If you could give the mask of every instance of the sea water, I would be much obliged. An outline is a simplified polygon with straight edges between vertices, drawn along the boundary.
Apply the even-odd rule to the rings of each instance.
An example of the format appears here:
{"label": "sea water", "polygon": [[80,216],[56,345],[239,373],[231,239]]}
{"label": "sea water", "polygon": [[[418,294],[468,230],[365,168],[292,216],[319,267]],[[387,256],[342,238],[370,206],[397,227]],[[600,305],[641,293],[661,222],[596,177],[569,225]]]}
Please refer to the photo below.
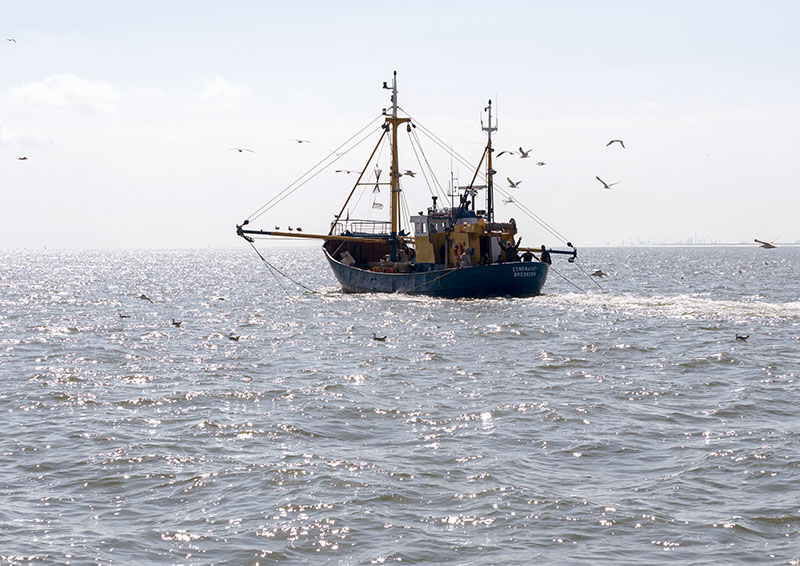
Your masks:
{"label": "sea water", "polygon": [[[185,251],[0,251],[0,564],[529,564],[800,564],[800,248],[604,248],[580,250],[577,264],[556,257],[543,296],[523,299],[449,300],[399,295],[345,295],[339,291],[319,248],[264,250],[267,266],[249,249]],[[598,268],[608,277],[588,276]]]}

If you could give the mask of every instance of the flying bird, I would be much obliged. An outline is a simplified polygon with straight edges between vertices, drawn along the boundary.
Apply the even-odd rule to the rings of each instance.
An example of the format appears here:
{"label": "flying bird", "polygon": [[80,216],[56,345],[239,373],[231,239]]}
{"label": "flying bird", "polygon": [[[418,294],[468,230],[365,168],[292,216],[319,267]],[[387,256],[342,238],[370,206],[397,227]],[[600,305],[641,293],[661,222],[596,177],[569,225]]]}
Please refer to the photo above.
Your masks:
{"label": "flying bird", "polygon": [[526,151],[521,147],[519,147],[520,157],[521,158],[527,158],[529,157],[529,153],[534,149],[531,148]]}
{"label": "flying bird", "polygon": [[335,172],[340,173],[350,174],[351,173],[360,173],[360,171],[352,170],[341,169],[339,170],[335,170]]}
{"label": "flying bird", "polygon": [[505,150],[498,153],[498,157],[502,156],[503,154],[507,154],[516,155],[516,152],[514,151],[507,151]]}
{"label": "flying bird", "polygon": [[758,239],[754,239],[755,242],[760,244],[760,247],[767,249],[773,249],[777,247],[773,243],[764,241]]}
{"label": "flying bird", "polygon": [[536,165],[541,167],[542,166],[546,165],[546,162],[540,161],[541,162],[537,162]]}
{"label": "flying bird", "polygon": [[307,143],[311,143],[311,141],[310,140],[300,139],[295,138],[293,139],[288,140],[290,141],[294,141],[298,143],[298,144]]}
{"label": "flying bird", "polygon": [[514,198],[510,196],[502,200],[502,202],[505,204],[509,204],[515,202]]}
{"label": "flying bird", "polygon": [[17,159],[19,160],[28,160],[28,157],[26,156],[22,156]]}
{"label": "flying bird", "polygon": [[246,148],[241,148],[236,147],[228,149],[231,150],[235,150],[239,152],[239,153],[246,152],[244,151],[254,153],[254,151],[250,149]]}
{"label": "flying bird", "polygon": [[415,177],[416,173],[410,170],[406,170],[403,174],[411,177]]}
{"label": "flying bird", "polygon": [[606,148],[614,143],[618,143],[623,147],[621,148],[625,148],[625,146],[623,140],[617,139],[612,139],[614,140],[610,140],[606,145]]}
{"label": "flying bird", "polygon": [[518,188],[518,185],[521,184],[522,181],[512,181],[508,176],[507,179],[510,188]]}
{"label": "flying bird", "polygon": [[7,38],[6,41],[9,42],[17,43],[16,40],[17,39],[11,38]]}
{"label": "flying bird", "polygon": [[608,184],[597,176],[596,175],[596,179],[602,183],[605,189],[609,189],[613,186],[617,184],[619,184],[619,182],[616,182]]}

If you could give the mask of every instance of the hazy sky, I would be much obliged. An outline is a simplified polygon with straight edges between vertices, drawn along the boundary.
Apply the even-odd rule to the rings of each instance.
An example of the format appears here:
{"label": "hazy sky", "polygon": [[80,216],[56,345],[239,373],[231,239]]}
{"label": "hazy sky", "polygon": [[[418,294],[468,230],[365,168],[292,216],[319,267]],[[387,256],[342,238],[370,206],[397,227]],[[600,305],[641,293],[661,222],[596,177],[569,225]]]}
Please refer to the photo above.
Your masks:
{"label": "hazy sky", "polygon": [[[389,102],[381,85],[397,70],[402,108],[476,163],[484,140],[478,118],[489,97],[500,111],[497,149],[533,148],[532,159],[497,159],[498,179],[524,180],[515,196],[579,246],[696,239],[731,242],[761,239],[800,240],[797,158],[800,142],[800,1],[610,1],[398,2],[106,2],[29,1],[0,3],[0,248],[145,248],[242,246],[233,229],[243,219],[376,116]],[[300,224],[306,232],[325,232],[355,179],[330,169],[259,220],[260,227]],[[500,205],[497,219],[516,218],[528,243],[557,243],[511,205]],[[413,212],[429,204],[428,190],[420,177],[402,179]],[[347,155],[334,168],[358,168],[364,160]],[[448,183],[450,161],[441,160],[440,181]],[[604,146],[612,138],[624,139],[626,148]],[[594,176],[619,184],[605,191]],[[234,146],[252,148],[254,153],[228,151]],[[290,143],[291,137],[312,140],[311,144]],[[463,180],[469,173],[461,167],[454,172]]]}

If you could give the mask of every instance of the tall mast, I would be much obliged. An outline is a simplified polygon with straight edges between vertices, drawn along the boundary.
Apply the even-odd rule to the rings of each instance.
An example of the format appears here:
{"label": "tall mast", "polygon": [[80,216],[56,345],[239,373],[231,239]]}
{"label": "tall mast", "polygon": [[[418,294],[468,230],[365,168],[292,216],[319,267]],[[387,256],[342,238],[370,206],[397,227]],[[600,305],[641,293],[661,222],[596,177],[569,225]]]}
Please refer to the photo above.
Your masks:
{"label": "tall mast", "polygon": [[493,198],[493,175],[496,173],[493,168],[492,161],[493,154],[492,143],[492,132],[496,131],[497,127],[492,125],[492,103],[489,99],[488,106],[483,110],[488,112],[488,126],[481,129],[487,133],[488,140],[486,150],[487,154],[487,219],[490,223],[494,221]]}
{"label": "tall mast", "polygon": [[[399,118],[398,115],[396,70],[394,71],[391,88],[392,94],[391,99],[392,105],[391,116],[387,117],[386,121],[391,127],[391,180],[390,184],[391,188],[391,261],[397,261],[397,236],[399,231],[400,221],[400,179],[398,151],[397,143],[398,137],[398,126],[403,123],[410,122],[410,118]],[[390,88],[384,81],[384,88]]]}

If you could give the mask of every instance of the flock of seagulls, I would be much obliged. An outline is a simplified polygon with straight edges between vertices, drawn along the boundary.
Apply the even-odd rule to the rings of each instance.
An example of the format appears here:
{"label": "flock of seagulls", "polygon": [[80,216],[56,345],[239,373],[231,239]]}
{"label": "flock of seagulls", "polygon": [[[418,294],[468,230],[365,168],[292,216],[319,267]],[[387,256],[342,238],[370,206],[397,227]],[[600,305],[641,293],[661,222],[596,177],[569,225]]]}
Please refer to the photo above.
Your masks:
{"label": "flock of seagulls", "polygon": [[[507,154],[510,155],[519,155],[520,158],[528,158],[533,150],[533,148],[525,150],[521,145],[517,150],[505,150],[501,151],[496,155],[499,157]],[[614,186],[620,183],[622,181],[617,181],[608,183],[598,176],[594,177],[602,184],[604,189],[610,190]],[[625,148],[624,140],[620,139],[612,139],[606,143],[605,147],[608,147],[618,143],[621,148]],[[508,177],[507,178],[509,188],[515,189],[518,188],[522,181],[515,181]],[[535,164],[540,167],[547,165],[547,163],[543,161],[539,161]],[[505,203],[514,202],[513,198],[510,198],[503,201]]]}

